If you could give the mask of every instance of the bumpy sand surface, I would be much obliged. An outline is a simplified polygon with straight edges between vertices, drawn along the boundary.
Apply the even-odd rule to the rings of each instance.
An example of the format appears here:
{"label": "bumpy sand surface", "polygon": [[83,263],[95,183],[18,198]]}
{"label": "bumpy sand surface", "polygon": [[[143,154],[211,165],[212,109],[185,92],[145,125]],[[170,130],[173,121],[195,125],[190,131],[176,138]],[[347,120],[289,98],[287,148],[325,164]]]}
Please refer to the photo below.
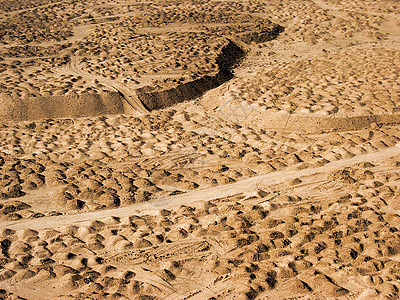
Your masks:
{"label": "bumpy sand surface", "polygon": [[[178,89],[177,101],[190,100],[213,86],[205,87],[201,80],[212,78],[214,86],[231,78],[229,73],[231,65],[241,57],[225,47],[231,43],[248,44],[253,41],[262,42],[274,38],[283,28],[269,21],[265,15],[259,13],[259,3],[214,2],[211,6],[208,1],[185,3],[167,1],[143,3],[132,1],[44,1],[38,3],[22,4],[18,1],[4,2],[0,21],[0,69],[2,73],[0,80],[0,119],[26,120],[53,117],[88,116],[119,113],[133,113],[132,108],[146,113],[146,109],[161,108],[175,102],[161,97],[160,101],[146,100],[155,92]],[[181,88],[196,82],[195,87],[188,90]],[[138,91],[141,96],[144,106],[137,98]],[[191,94],[180,100],[181,93]],[[117,100],[118,96],[122,96],[122,104]]]}
{"label": "bumpy sand surface", "polygon": [[201,1],[177,2],[14,0],[0,2],[0,299],[399,299],[400,291],[400,8],[396,1],[345,0],[251,1]]}

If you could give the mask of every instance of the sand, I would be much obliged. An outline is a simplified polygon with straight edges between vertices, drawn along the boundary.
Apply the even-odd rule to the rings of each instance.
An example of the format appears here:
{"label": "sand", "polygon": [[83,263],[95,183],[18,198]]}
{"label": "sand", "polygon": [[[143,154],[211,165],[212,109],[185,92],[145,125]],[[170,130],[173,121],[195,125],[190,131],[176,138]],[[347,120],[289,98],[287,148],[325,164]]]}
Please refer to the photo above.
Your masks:
{"label": "sand", "polygon": [[[210,6],[205,2],[182,4],[176,3],[165,3],[161,6],[127,2],[112,2],[94,1],[90,3],[47,3],[40,3],[20,4],[16,1],[3,6],[1,19],[0,58],[1,78],[0,94],[1,120],[28,120],[52,117],[73,117],[144,112],[148,109],[161,108],[182,101],[195,98],[211,88],[231,78],[230,67],[235,61],[231,53],[227,54],[225,47],[231,43],[240,48],[253,41],[266,41],[276,37],[284,29],[264,16],[257,16],[251,12],[241,12],[241,5],[233,7],[223,2]],[[153,93],[164,92],[167,96],[156,95],[155,101]],[[254,9],[255,4],[246,4],[247,9]],[[187,95],[179,97],[183,92]]]}
{"label": "sand", "polygon": [[0,299],[398,299],[400,286],[400,191],[399,39],[400,7],[393,1],[269,1],[162,2],[106,1],[52,1],[31,0],[0,2]]}

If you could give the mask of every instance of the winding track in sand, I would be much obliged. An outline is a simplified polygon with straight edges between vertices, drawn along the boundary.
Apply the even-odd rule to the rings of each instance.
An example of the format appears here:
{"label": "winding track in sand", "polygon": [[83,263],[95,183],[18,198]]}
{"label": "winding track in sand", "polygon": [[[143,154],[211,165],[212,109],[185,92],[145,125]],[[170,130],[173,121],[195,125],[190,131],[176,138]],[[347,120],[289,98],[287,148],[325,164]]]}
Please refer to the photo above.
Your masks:
{"label": "winding track in sand", "polygon": [[72,56],[71,61],[67,66],[63,67],[63,71],[65,71],[73,75],[78,75],[91,80],[97,80],[105,86],[116,91],[123,96],[124,102],[125,100],[124,107],[125,111],[132,113],[131,110],[140,112],[141,113],[148,113],[148,111],[140,100],[136,94],[136,92],[129,88],[125,85],[121,83],[114,81],[109,80],[96,76],[86,72],[79,67],[78,57]]}
{"label": "winding track in sand", "polygon": [[175,207],[181,205],[187,205],[199,201],[208,201],[213,199],[226,197],[245,192],[252,191],[258,188],[264,188],[273,184],[281,183],[288,180],[306,176],[326,177],[329,172],[335,169],[353,165],[365,161],[375,161],[391,157],[400,154],[400,143],[394,146],[371,153],[355,156],[351,158],[332,162],[320,167],[311,168],[300,170],[287,170],[279,171],[246,179],[233,183],[191,192],[179,195],[161,198],[151,202],[135,204],[131,206],[85,213],[52,217],[45,217],[33,220],[9,221],[0,223],[2,227],[16,230],[28,228],[33,229],[55,228],[66,225],[77,224],[94,220],[102,219],[113,216],[118,217],[127,217],[136,214],[156,214],[160,209]]}

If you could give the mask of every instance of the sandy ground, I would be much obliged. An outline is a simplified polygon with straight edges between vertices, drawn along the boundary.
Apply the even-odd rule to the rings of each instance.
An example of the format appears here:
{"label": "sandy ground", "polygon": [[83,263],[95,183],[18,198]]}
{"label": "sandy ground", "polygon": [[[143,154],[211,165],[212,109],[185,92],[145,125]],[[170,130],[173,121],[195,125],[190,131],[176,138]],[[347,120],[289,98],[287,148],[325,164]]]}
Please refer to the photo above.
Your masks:
{"label": "sandy ground", "polygon": [[[87,101],[87,116],[73,118],[66,109],[63,117],[20,121],[13,117],[0,120],[0,299],[398,299],[400,295],[400,148],[399,65],[400,9],[396,1],[309,1],[198,1],[185,3],[156,1],[56,1],[30,0],[0,2],[0,104],[8,108],[22,99],[28,99],[32,109],[45,109],[38,99],[100,93],[100,102],[117,103],[106,92],[118,91],[133,102],[131,113],[94,116]],[[135,95],[135,88],[146,86],[162,89],[215,73],[215,63],[221,47],[229,39],[234,39],[247,53],[234,71],[235,77],[195,100],[148,112]],[[261,41],[262,33],[273,24],[283,25],[284,31],[272,41]]]}
{"label": "sandy ground", "polygon": [[[43,97],[69,97],[84,94],[97,94],[103,92],[121,92],[127,99],[137,88],[148,87],[158,90],[168,89],[200,78],[206,75],[210,76],[218,72],[218,55],[222,47],[232,38],[238,39],[244,43],[256,38],[266,40],[261,35],[275,26],[266,16],[257,15],[257,3],[242,3],[232,6],[227,2],[216,2],[209,6],[205,0],[196,3],[152,2],[147,4],[133,1],[95,1],[84,2],[64,1],[29,1],[22,3],[15,1],[4,2],[0,19],[0,69],[2,73],[0,77],[0,108],[2,97],[11,97],[14,102],[26,102],[33,106],[40,106],[39,99]],[[85,115],[93,115],[88,104]],[[7,115],[1,114],[0,119],[4,119]],[[36,116],[27,116],[30,120]],[[68,117],[67,113],[60,117]]]}

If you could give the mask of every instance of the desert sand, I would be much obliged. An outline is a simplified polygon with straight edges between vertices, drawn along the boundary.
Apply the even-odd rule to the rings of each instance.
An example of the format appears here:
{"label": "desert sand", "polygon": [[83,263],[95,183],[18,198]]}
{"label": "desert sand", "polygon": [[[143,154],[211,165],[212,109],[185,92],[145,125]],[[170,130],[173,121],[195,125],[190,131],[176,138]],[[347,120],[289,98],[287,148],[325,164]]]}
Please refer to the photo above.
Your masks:
{"label": "desert sand", "polygon": [[399,299],[400,295],[400,8],[396,1],[345,0],[249,1],[137,1],[13,0],[0,2],[0,299]]}

